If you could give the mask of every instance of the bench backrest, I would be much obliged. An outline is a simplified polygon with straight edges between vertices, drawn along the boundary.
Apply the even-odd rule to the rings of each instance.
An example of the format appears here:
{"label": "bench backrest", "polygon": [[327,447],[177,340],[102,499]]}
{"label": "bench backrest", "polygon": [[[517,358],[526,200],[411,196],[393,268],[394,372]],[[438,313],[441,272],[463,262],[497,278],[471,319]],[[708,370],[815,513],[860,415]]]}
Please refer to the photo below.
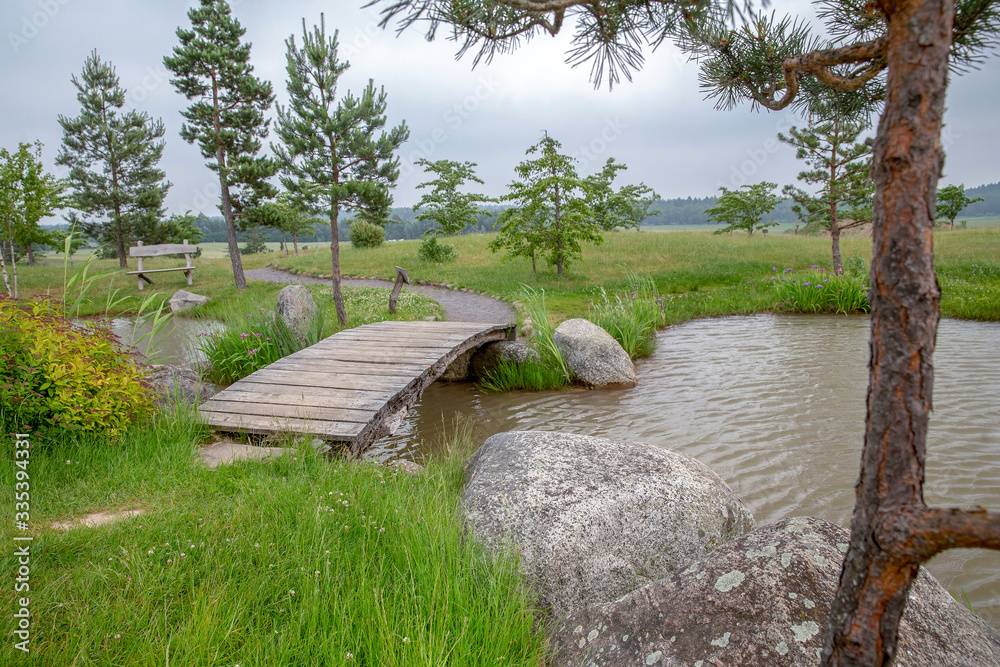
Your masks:
{"label": "bench backrest", "polygon": [[198,246],[191,244],[185,239],[183,244],[161,244],[145,246],[139,241],[137,247],[130,247],[129,252],[129,257],[148,257],[181,254],[192,254],[198,251]]}

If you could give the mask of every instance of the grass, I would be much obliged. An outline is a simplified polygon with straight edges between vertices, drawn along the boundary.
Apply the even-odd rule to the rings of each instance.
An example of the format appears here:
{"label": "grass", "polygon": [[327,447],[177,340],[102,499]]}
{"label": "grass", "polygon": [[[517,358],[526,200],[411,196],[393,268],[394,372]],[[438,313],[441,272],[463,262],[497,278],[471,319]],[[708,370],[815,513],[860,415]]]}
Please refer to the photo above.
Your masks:
{"label": "grass", "polygon": [[[631,292],[629,273],[651,280],[664,302],[664,326],[703,316],[741,314],[782,309],[772,289],[761,288],[761,282],[770,279],[772,267],[794,267],[798,272],[814,265],[830,268],[830,242],[827,238],[785,234],[717,236],[708,231],[662,233],[624,231],[607,234],[604,245],[584,248],[583,257],[562,280],[543,263],[537,276],[532,274],[529,260],[505,262],[486,247],[492,235],[466,235],[447,239],[456,247],[457,259],[444,265],[421,261],[417,255],[419,241],[392,242],[375,249],[359,250],[346,246],[340,250],[344,274],[394,278],[396,265],[406,267],[412,279],[449,283],[512,300],[518,299],[524,285],[545,290],[547,308],[554,322],[570,317],[586,317],[588,305],[601,300],[601,288],[611,294]],[[995,277],[1000,268],[1000,228],[980,228],[935,231],[935,258],[943,291],[942,308],[943,316],[985,320],[1000,320],[1000,281]],[[273,259],[280,265],[311,273],[328,273],[329,254],[312,250],[304,256]],[[842,256],[858,255],[866,259],[871,257],[871,240],[862,236],[841,239]]]}
{"label": "grass", "polygon": [[[466,536],[458,517],[462,457],[469,445],[469,430],[459,430],[451,455],[429,463],[423,474],[409,475],[371,464],[337,458],[329,461],[301,443],[293,453],[264,463],[246,462],[208,471],[193,461],[194,450],[206,435],[190,412],[181,411],[138,426],[119,441],[86,440],[32,443],[30,463],[31,504],[30,583],[31,653],[23,656],[8,640],[0,650],[0,663],[32,665],[443,665],[538,665],[544,663],[544,638],[534,619],[532,599],[517,575],[516,562],[488,557]],[[107,526],[58,531],[49,523],[96,511],[143,508],[144,515]],[[6,573],[18,571],[13,549],[4,549],[0,564]],[[13,584],[0,591],[0,606],[16,610]],[[3,479],[14,480],[13,456],[5,456],[0,468]],[[0,540],[13,545],[14,530],[8,520],[0,531]],[[13,483],[0,490],[6,506],[13,507]]]}

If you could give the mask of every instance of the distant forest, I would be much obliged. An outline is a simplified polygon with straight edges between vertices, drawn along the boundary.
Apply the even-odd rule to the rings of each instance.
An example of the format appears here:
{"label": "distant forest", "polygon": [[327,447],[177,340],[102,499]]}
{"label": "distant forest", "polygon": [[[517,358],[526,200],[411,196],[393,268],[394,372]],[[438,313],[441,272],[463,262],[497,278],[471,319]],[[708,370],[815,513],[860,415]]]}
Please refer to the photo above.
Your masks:
{"label": "distant forest", "polygon": [[[664,200],[657,200],[651,209],[660,212],[646,219],[642,226],[697,225],[714,225],[707,218],[705,210],[715,205],[718,197],[694,198],[689,197]],[[386,239],[419,239],[431,226],[427,223],[416,219],[416,215],[410,207],[393,208],[390,218],[395,224],[386,225]],[[1000,182],[965,190],[969,198],[983,197],[984,201],[971,204],[962,212],[960,219],[968,217],[1000,216]],[[203,214],[196,221],[196,226],[204,232],[203,242],[226,242],[225,222],[221,216],[208,217]],[[790,200],[785,200],[768,216],[769,220],[781,223],[795,223],[799,220],[792,210]],[[317,217],[315,228],[317,236],[299,239],[300,244],[319,243],[330,243],[331,237],[328,221]],[[471,226],[463,233],[480,233],[493,231],[493,218],[485,215],[480,215],[475,226]],[[349,231],[344,219],[350,220],[350,215],[341,217],[340,240],[347,240]],[[265,234],[268,241],[277,242],[281,240],[280,232],[268,229]],[[502,205],[483,207],[496,214],[505,209]]]}
{"label": "distant forest", "polygon": [[[651,210],[660,211],[646,220],[642,226],[697,225],[715,226],[707,218],[705,210],[715,205],[718,197],[694,198],[690,197],[656,201]],[[394,223],[386,226],[386,239],[419,239],[431,226],[427,223],[416,219],[416,215],[410,207],[393,208],[390,218]],[[981,197],[985,200],[969,205],[958,218],[1000,216],[1000,181],[965,190],[966,195],[971,198]],[[203,242],[226,242],[225,222],[221,216],[209,217],[201,213],[194,223],[204,234]],[[299,238],[300,244],[321,243],[329,244],[331,237],[329,225],[325,219],[317,218],[315,228],[316,236]],[[784,200],[767,219],[782,223],[797,223],[797,217],[791,209],[791,200]],[[481,233],[493,231],[493,217],[481,215],[474,226],[470,226],[464,233]],[[351,216],[341,216],[340,235],[341,240],[347,240],[349,231],[345,223]],[[268,241],[277,242],[281,240],[281,233],[267,228],[264,235]],[[499,206],[483,207],[496,215],[507,207]],[[65,230],[68,226],[63,224],[48,227]]]}

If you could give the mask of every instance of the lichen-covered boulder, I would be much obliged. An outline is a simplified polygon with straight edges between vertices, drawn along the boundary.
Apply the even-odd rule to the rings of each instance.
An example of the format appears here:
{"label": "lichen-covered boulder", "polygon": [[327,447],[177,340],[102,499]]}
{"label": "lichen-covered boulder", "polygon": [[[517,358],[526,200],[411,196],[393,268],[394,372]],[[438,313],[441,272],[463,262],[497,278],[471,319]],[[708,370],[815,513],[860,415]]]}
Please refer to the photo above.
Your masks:
{"label": "lichen-covered boulder", "polygon": [[646,444],[560,433],[511,432],[492,435],[468,461],[462,501],[465,519],[475,537],[493,551],[515,548],[522,568],[540,596],[540,602],[558,617],[592,604],[614,600],[634,589],[684,567],[720,545],[752,529],[755,523],[749,511],[714,472],[698,461],[680,453]]}
{"label": "lichen-covered boulder", "polygon": [[609,385],[630,385],[636,382],[636,374],[633,362],[618,342],[602,328],[585,319],[570,319],[561,323],[553,334],[553,339],[568,367],[579,381],[591,386],[598,387]]}
{"label": "lichen-covered boulder", "polygon": [[[554,624],[553,642],[557,653],[551,665],[621,667],[637,665],[682,666],[738,665],[744,667],[818,666],[825,625],[837,584],[850,533],[835,524],[812,518],[791,518],[758,529],[724,545],[675,574],[634,591],[622,599],[584,609]],[[895,667],[1000,666],[1000,639],[987,625],[960,605],[923,569],[912,589],[900,629]]]}
{"label": "lichen-covered boulder", "polygon": [[318,309],[309,291],[302,285],[290,285],[285,287],[279,292],[276,310],[277,314],[302,343],[306,342],[307,335],[318,313]]}
{"label": "lichen-covered boulder", "polygon": [[190,309],[207,303],[211,300],[209,297],[189,292],[185,290],[177,290],[171,297],[168,302],[169,307],[172,312],[178,312]]}
{"label": "lichen-covered boulder", "polygon": [[538,352],[531,348],[523,341],[497,341],[482,346],[472,358],[470,370],[472,375],[480,377],[494,369],[503,361],[515,364],[525,363],[529,361],[540,363],[540,358]]}

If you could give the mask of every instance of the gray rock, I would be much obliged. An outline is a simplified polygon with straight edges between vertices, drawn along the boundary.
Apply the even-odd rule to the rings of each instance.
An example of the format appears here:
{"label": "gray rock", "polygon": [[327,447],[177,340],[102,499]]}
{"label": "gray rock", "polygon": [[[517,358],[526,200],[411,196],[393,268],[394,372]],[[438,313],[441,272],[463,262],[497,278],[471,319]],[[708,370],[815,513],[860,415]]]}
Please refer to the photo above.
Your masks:
{"label": "gray rock", "polygon": [[156,406],[163,407],[171,405],[177,400],[190,404],[196,404],[212,397],[216,392],[213,386],[202,382],[197,372],[188,367],[165,364],[153,366],[145,379],[151,386],[156,395]]}
{"label": "gray rock", "polygon": [[279,293],[276,309],[277,313],[283,321],[302,343],[306,342],[307,336],[318,313],[318,309],[308,289],[302,285],[290,285],[283,288]]}
{"label": "gray rock", "polygon": [[571,319],[562,322],[553,334],[553,339],[563,356],[568,367],[580,381],[588,385],[597,387],[609,385],[627,385],[634,384],[636,380],[635,367],[628,355],[617,341],[602,328],[584,319]]}
{"label": "gray rock", "polygon": [[667,575],[755,526],[752,515],[719,477],[705,465],[685,455],[646,444],[559,433],[508,432],[491,436],[466,464],[467,482],[462,496],[465,519],[474,536],[494,552],[514,547],[519,555],[521,567],[540,596],[540,604],[559,616],[599,602],[611,601],[651,581]]}
{"label": "gray rock", "polygon": [[209,297],[192,293],[185,290],[179,290],[173,294],[168,302],[171,312],[177,312],[187,310],[207,303],[211,300]]}
{"label": "gray rock", "polygon": [[[743,667],[773,667],[818,665],[826,623],[850,534],[835,524],[812,518],[793,518],[765,526],[726,544],[679,572],[639,589],[617,601],[592,606],[558,622],[554,628],[555,656],[551,665],[623,666],[739,665]],[[960,605],[923,569],[912,589],[900,629],[895,667],[976,665],[980,667],[1000,665],[1000,637]]]}
{"label": "gray rock", "polygon": [[498,341],[482,346],[472,358],[470,370],[473,376],[480,377],[497,367],[501,361],[505,361],[516,364],[524,363],[530,360],[540,362],[539,353],[522,341]]}
{"label": "gray rock", "polygon": [[476,354],[476,349],[470,349],[458,356],[445,370],[439,379],[443,381],[464,381],[468,379],[470,374],[470,364],[472,357]]}

